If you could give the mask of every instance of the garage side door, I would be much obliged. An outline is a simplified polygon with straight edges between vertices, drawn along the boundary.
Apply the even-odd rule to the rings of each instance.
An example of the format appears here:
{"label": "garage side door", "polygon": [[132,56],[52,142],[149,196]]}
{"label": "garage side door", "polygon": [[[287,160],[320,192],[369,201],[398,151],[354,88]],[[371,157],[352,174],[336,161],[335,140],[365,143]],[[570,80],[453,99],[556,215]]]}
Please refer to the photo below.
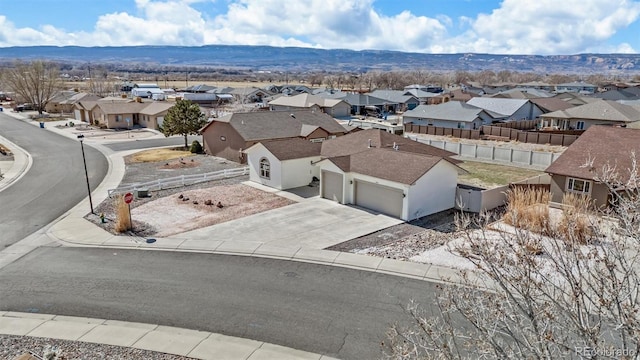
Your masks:
{"label": "garage side door", "polygon": [[402,190],[396,189],[381,185],[356,180],[355,197],[355,204],[359,206],[391,216],[401,218],[403,205],[403,194]]}
{"label": "garage side door", "polygon": [[343,175],[341,174],[323,170],[321,175],[322,181],[322,197],[328,199],[335,201],[341,202],[343,198]]}

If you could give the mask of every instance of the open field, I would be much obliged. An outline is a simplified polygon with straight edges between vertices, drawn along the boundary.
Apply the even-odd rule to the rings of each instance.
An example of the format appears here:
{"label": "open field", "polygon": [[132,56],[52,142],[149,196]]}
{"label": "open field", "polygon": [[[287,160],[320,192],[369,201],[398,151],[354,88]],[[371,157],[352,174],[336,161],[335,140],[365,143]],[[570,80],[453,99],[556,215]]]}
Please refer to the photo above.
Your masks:
{"label": "open field", "polygon": [[466,170],[470,173],[458,177],[460,183],[487,188],[501,186],[542,174],[543,172],[524,168],[470,161],[466,161],[458,166]]}
{"label": "open field", "polygon": [[[241,88],[252,87],[263,88],[269,85],[285,85],[286,83],[281,81],[265,82],[235,81],[225,81],[203,80],[192,80],[187,82],[186,80],[175,80],[165,81],[162,79],[158,79],[158,81],[152,80],[133,80],[133,82],[142,83],[156,83],[161,88],[183,89],[190,86],[203,84],[218,87],[224,87]],[[88,91],[88,86],[87,82],[79,81],[72,81],[70,82],[65,82],[65,88],[73,89],[77,89],[80,91]],[[289,84],[293,84],[298,85],[298,83],[289,82]]]}

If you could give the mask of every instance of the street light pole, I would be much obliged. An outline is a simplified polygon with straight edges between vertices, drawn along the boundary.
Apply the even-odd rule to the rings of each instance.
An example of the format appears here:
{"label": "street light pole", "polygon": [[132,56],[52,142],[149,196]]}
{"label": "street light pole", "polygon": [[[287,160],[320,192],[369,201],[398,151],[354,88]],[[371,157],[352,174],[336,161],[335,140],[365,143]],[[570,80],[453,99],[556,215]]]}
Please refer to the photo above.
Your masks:
{"label": "street light pole", "polygon": [[91,214],[94,214],[94,210],[91,195],[90,185],[89,180],[86,162],[86,159],[83,144],[84,135],[81,134],[76,137],[79,139],[81,146],[82,155],[83,159],[84,169],[86,180],[88,195],[90,204]]}

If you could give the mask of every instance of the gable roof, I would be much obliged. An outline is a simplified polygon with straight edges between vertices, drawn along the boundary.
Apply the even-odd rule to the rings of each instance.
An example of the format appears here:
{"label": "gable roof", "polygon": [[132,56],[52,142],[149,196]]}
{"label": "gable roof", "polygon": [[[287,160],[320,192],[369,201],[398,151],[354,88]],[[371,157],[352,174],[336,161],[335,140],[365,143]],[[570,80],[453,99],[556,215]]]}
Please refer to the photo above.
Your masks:
{"label": "gable roof", "polygon": [[489,116],[483,109],[461,102],[453,101],[435,105],[421,105],[411,110],[406,111],[403,115],[405,117],[421,118],[439,120],[471,122],[479,118],[482,113]]}
{"label": "gable roof", "polygon": [[331,108],[345,101],[338,99],[326,98],[321,96],[308,94],[309,93],[303,93],[298,95],[290,96],[282,96],[276,99],[269,102],[269,105],[289,106],[293,107],[304,108],[308,108],[314,105],[321,107],[327,107]]}
{"label": "gable roof", "polygon": [[362,94],[357,94],[341,92],[331,94],[327,93],[320,94],[318,95],[326,98],[341,99],[347,103],[353,106],[382,106],[389,103],[389,101],[375,97],[370,95]]}
{"label": "gable roof", "polygon": [[420,101],[416,97],[411,95],[407,95],[405,91],[395,90],[375,90],[372,92],[366,94],[372,96],[373,96],[384,100],[388,102],[394,104],[392,103],[403,104],[408,102],[413,99],[415,103]]}
{"label": "gable roof", "polygon": [[146,106],[140,110],[139,114],[150,115],[155,115],[163,112],[168,110],[174,106],[174,103],[161,102],[157,101],[156,102],[146,103],[145,104]]}
{"label": "gable roof", "polygon": [[479,97],[475,97],[467,101],[467,104],[475,106],[483,109],[493,115],[493,113],[503,116],[511,116],[514,114],[528,102],[530,101],[526,99],[513,99],[499,98]]}
{"label": "gable roof", "polygon": [[574,105],[559,98],[552,97],[550,98],[534,98],[529,100],[539,107],[542,111],[546,113],[560,110],[564,110],[569,108],[574,107]]}
{"label": "gable roof", "polygon": [[[278,159],[283,161],[293,159],[300,159],[310,157],[320,156],[321,148],[321,144],[312,142],[301,138],[292,138],[288,139],[271,140],[260,142],[262,145]],[[244,151],[252,149],[250,148]]]}
{"label": "gable roof", "polygon": [[[445,160],[440,157],[379,148],[371,148],[354,154],[329,158],[325,160],[333,163],[345,172],[353,172],[409,185],[413,184],[438,163]],[[385,166],[380,166],[383,162]]]}
{"label": "gable roof", "polygon": [[[455,153],[444,150],[422,143],[377,129],[370,129],[354,132],[337,138],[324,141],[322,145],[321,155],[324,157],[332,157],[350,155],[371,149],[372,148],[385,149],[393,149],[394,142],[398,147],[399,152],[404,152],[417,154],[428,155],[445,158],[449,161],[455,164],[461,163],[461,161],[451,158]],[[369,141],[371,144],[371,148],[369,147]]]}
{"label": "gable roof", "polygon": [[587,104],[553,112],[546,114],[540,115],[540,117],[549,118],[572,119],[588,119],[601,121],[624,122],[631,122],[640,120],[640,109],[632,106],[622,104],[614,101],[604,100],[599,100]]}
{"label": "gable roof", "polygon": [[[548,173],[592,180],[595,176],[602,175],[603,167],[608,166],[615,167],[622,183],[629,181],[629,171],[632,167],[632,160],[631,153],[640,154],[640,129],[634,129],[606,126],[591,126],[572,144],[566,149],[562,155],[544,171]],[[588,160],[591,166],[585,166]]]}
{"label": "gable roof", "polygon": [[128,102],[113,102],[115,103],[107,102],[105,103],[101,102],[97,102],[97,106],[101,109],[104,114],[121,114],[138,113],[144,108],[148,105],[148,103]]}
{"label": "gable roof", "polygon": [[214,120],[201,129],[201,133],[207,130],[211,124],[218,122],[225,122],[230,124],[245,141],[255,141],[298,137],[307,135],[318,128],[322,128],[330,134],[343,134],[347,131],[334,119],[325,113],[309,111],[258,111],[260,112],[233,113]]}

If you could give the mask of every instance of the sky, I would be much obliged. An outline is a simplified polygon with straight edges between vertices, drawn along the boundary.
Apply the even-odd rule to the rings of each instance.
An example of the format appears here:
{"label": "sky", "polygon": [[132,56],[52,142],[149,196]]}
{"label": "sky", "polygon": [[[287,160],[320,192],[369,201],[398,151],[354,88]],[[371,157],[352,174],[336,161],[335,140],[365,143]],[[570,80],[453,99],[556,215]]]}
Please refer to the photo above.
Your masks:
{"label": "sky", "polygon": [[640,49],[640,0],[351,0],[16,0],[0,0],[0,47],[44,45],[111,46],[146,45],[166,45],[195,46],[220,44],[235,45],[262,45],[361,50],[370,49],[425,53],[468,53],[566,55],[584,53],[638,53]]}

